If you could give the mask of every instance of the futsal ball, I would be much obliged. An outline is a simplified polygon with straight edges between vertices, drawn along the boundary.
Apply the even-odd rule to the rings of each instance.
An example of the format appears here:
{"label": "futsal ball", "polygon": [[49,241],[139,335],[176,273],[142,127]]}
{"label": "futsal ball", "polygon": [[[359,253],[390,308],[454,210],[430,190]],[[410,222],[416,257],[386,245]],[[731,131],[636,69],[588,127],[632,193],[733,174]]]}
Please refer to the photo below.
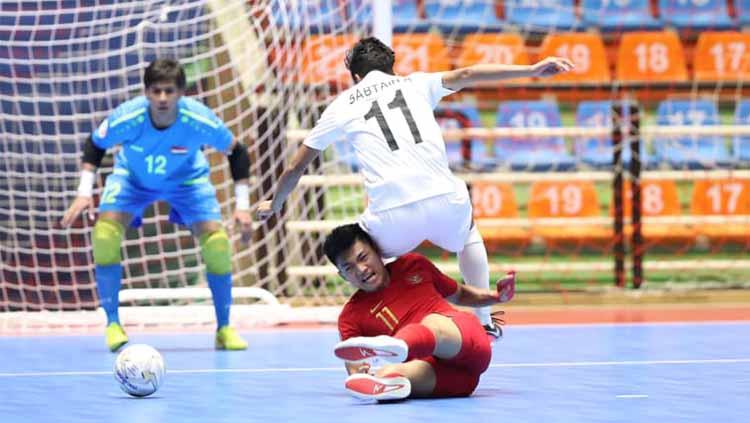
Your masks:
{"label": "futsal ball", "polygon": [[117,357],[114,366],[114,375],[121,389],[126,393],[132,396],[139,397],[146,397],[156,392],[162,383],[166,372],[164,362],[160,353],[151,346],[143,344],[135,344],[128,347],[121,351]]}

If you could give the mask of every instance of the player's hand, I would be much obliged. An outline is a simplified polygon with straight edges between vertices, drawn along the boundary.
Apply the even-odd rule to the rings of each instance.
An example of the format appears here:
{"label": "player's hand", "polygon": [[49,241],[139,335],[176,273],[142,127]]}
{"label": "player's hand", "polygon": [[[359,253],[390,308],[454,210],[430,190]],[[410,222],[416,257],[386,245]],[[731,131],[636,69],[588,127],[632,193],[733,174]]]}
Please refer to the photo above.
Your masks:
{"label": "player's hand", "polygon": [[82,212],[87,211],[88,218],[93,221],[95,217],[93,197],[78,196],[70,206],[60,221],[60,225],[63,227],[68,227]]}
{"label": "player's hand", "polygon": [[355,364],[355,373],[365,373],[365,374],[370,372],[371,366],[368,362],[361,362]]}
{"label": "player's hand", "polygon": [[251,213],[249,210],[235,210],[233,217],[235,223],[239,225],[241,235],[241,239],[243,243],[249,243],[252,237],[252,222],[253,224]]}
{"label": "player's hand", "polygon": [[505,277],[497,281],[497,293],[496,298],[499,303],[504,303],[509,301],[513,298],[515,291],[516,274],[514,270],[508,271]]}
{"label": "player's hand", "polygon": [[360,373],[371,373],[371,364],[366,360],[364,361],[358,361],[354,362],[348,361],[345,362],[345,366],[349,375]]}
{"label": "player's hand", "polygon": [[270,200],[266,201],[263,201],[258,204],[256,211],[256,216],[258,220],[263,221],[267,220],[269,218],[280,210],[274,210],[272,206],[273,202]]}
{"label": "player's hand", "polygon": [[573,63],[569,60],[565,58],[555,57],[548,57],[532,65],[532,75],[538,77],[548,77],[572,70],[574,67]]}

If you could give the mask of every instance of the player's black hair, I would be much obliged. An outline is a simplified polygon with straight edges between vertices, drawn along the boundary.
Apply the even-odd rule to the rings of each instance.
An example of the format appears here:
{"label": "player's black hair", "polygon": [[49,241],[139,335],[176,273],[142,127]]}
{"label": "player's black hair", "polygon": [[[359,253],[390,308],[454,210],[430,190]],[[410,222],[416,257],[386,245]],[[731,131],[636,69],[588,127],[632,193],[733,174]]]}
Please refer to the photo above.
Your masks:
{"label": "player's black hair", "polygon": [[166,58],[168,59],[157,59],[150,63],[144,72],[143,81],[145,88],[149,88],[152,84],[160,82],[174,82],[178,89],[184,90],[186,86],[186,76],[183,68],[178,61]]}
{"label": "player's black hair", "polygon": [[360,39],[346,54],[345,63],[353,78],[355,74],[363,79],[371,70],[378,70],[388,74],[394,74],[393,67],[395,59],[395,54],[393,50],[377,38],[373,37]]}
{"label": "player's black hair", "polygon": [[336,266],[336,261],[339,256],[351,248],[357,240],[367,243],[380,255],[380,250],[378,246],[368,233],[362,229],[357,223],[349,224],[336,227],[326,238],[323,247],[325,253],[329,260]]}

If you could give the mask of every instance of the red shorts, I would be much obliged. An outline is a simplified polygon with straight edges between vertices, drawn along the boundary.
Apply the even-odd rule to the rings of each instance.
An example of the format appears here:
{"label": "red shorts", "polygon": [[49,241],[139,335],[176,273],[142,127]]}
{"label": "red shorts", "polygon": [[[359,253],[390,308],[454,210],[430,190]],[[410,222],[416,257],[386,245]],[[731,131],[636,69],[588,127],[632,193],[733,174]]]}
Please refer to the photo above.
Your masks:
{"label": "red shorts", "polygon": [[432,394],[433,397],[457,397],[470,396],[478,384],[480,376],[490,365],[492,351],[489,339],[484,329],[474,314],[463,312],[457,312],[449,316],[457,326],[462,336],[462,344],[461,349],[455,357],[447,360],[437,358],[433,356],[419,359],[430,363],[436,375],[436,384]]}

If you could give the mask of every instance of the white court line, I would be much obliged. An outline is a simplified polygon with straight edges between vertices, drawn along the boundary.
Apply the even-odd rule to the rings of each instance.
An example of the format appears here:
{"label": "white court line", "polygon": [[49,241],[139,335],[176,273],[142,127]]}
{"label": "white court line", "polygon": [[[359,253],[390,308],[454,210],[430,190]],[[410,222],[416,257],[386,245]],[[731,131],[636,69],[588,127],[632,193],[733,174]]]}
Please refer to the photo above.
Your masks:
{"label": "white court line", "polygon": [[[712,364],[725,364],[750,363],[750,358],[736,358],[734,359],[673,360],[618,361],[563,362],[535,363],[507,363],[491,364],[489,368],[529,368],[572,367],[634,366],[642,365],[684,365],[695,364],[699,365]],[[171,374],[207,374],[230,373],[294,373],[317,372],[344,371],[343,365],[336,367],[283,368],[206,369],[195,369],[167,370]],[[68,371],[66,372],[34,372],[0,373],[0,378],[35,377],[74,376],[88,376],[111,375],[112,371]]]}
{"label": "white court line", "polygon": [[630,399],[647,398],[648,398],[648,395],[642,394],[625,394],[621,395],[616,395],[616,398]]}

